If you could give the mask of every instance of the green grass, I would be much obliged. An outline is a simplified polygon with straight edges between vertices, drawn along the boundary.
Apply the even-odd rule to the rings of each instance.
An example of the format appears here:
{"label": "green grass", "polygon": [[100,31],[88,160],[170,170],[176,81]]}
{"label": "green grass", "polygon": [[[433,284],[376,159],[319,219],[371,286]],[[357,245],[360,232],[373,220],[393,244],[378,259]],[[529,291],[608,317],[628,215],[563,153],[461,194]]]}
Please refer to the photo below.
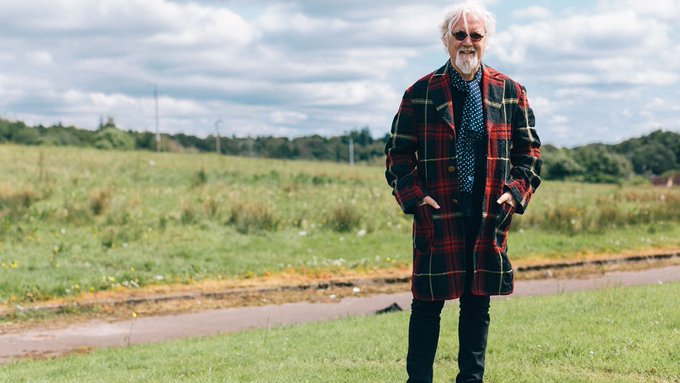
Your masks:
{"label": "green grass", "polygon": [[[382,167],[313,162],[257,159],[210,155],[104,151],[89,149],[0,145],[0,305],[76,296],[84,292],[172,283],[188,283],[208,279],[242,278],[278,272],[316,273],[348,270],[367,271],[411,264],[411,217],[401,213],[385,181]],[[629,250],[680,246],[680,190],[635,186],[597,185],[546,181],[536,193],[525,216],[515,216],[509,241],[510,257],[516,262],[550,259],[570,259],[588,252],[614,253]]]}
{"label": "green grass", "polygon": [[[141,381],[150,382],[404,382],[408,312],[365,318],[352,318],[331,322],[266,330],[257,330],[228,335],[98,351],[91,354],[46,361],[20,361],[0,368],[0,379],[9,382],[81,382],[85,381],[120,382]],[[616,288],[556,296],[512,298],[492,302],[491,313],[492,320],[487,355],[486,382],[582,382],[586,383],[641,382],[680,382],[680,306],[674,303],[680,294],[680,283],[640,287]],[[457,303],[444,309],[440,344],[435,364],[435,382],[453,381],[457,368]]]}

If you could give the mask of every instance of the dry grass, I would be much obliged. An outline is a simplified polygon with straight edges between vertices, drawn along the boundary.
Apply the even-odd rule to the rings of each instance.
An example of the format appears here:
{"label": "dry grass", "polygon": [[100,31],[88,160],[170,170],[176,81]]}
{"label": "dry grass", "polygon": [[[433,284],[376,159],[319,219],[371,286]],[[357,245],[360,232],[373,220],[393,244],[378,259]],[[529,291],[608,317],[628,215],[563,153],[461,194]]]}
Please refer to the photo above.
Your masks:
{"label": "dry grass", "polygon": [[238,232],[246,234],[253,233],[255,234],[267,231],[275,231],[279,226],[279,219],[271,208],[265,204],[256,202],[241,202],[231,206],[231,213],[229,223],[233,225]]}
{"label": "dry grass", "polygon": [[361,221],[361,215],[354,206],[342,205],[333,209],[330,219],[327,223],[329,227],[338,232],[350,232],[360,227]]}

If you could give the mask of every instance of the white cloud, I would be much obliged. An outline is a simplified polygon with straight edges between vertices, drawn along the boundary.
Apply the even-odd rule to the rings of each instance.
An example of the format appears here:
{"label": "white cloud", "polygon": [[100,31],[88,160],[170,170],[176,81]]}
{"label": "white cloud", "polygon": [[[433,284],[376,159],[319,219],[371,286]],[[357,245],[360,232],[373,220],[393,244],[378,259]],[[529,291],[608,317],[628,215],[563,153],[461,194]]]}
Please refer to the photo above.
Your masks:
{"label": "white cloud", "polygon": [[[151,84],[159,86],[162,130],[203,135],[213,133],[215,119],[222,118],[227,134],[333,134],[368,125],[377,137],[386,133],[405,87],[444,62],[446,55],[439,40],[438,25],[450,1],[438,0],[424,5],[400,0],[354,0],[317,2],[262,0],[256,2],[201,0],[56,0],[48,2],[5,0],[0,3],[0,113],[29,117],[29,122],[47,124],[58,122],[93,128],[101,115],[112,115],[122,127],[145,130],[154,126],[154,103]],[[680,77],[680,42],[675,24],[680,17],[678,2],[670,0],[638,1],[601,0],[595,5],[567,9],[553,3],[512,9],[508,2],[486,1],[498,16],[498,34],[486,57],[489,64],[526,84],[543,141],[567,145],[592,140],[591,132],[615,128],[642,131],[652,122],[680,130],[671,101],[663,105],[657,100],[673,100]],[[653,111],[655,120],[638,112],[626,114],[620,110],[638,111],[641,105]]]}
{"label": "white cloud", "polygon": [[277,111],[270,114],[271,120],[273,123],[283,125],[294,124],[308,119],[308,116],[306,114],[292,111]]}
{"label": "white cloud", "polygon": [[30,65],[39,66],[44,66],[53,65],[54,61],[51,54],[49,52],[42,50],[34,51],[26,52],[25,55],[26,60],[32,64]]}
{"label": "white cloud", "polygon": [[649,110],[648,115],[650,115],[653,113],[650,111],[676,111],[674,112],[680,111],[680,105],[674,100],[669,101],[668,99],[664,99],[659,97],[654,97],[648,102],[644,106],[645,110]]}
{"label": "white cloud", "polygon": [[[668,129],[680,129],[670,107],[654,109],[654,113],[646,115],[629,111],[647,107],[639,101],[655,98],[672,99],[680,79],[680,49],[676,23],[679,3],[660,0],[647,2],[602,0],[592,7],[572,8],[569,12],[559,11],[553,5],[548,13],[538,8],[517,10],[513,13],[522,21],[501,27],[488,60],[494,60],[497,68],[520,79],[530,91],[530,100],[537,113],[537,122],[569,127],[570,135],[565,137],[562,129],[551,127],[543,130],[546,141],[559,143],[566,139],[569,145],[596,141],[595,133],[609,132],[601,136],[612,140],[663,125]],[[535,102],[536,96],[552,101],[546,108]],[[535,11],[534,17],[521,17]],[[561,121],[560,116],[567,117],[568,121]]]}
{"label": "white cloud", "polygon": [[560,125],[565,125],[568,121],[569,123],[569,118],[563,115],[555,114],[550,117],[550,119],[549,123],[551,124]]}
{"label": "white cloud", "polygon": [[545,7],[539,6],[534,5],[527,8],[515,10],[512,14],[513,18],[528,19],[545,19],[551,17],[552,15],[551,11]]}
{"label": "white cloud", "polygon": [[676,22],[680,17],[680,4],[675,0],[657,0],[649,1],[627,0],[601,0],[597,2],[601,10],[614,9],[631,9],[636,13],[642,16],[655,18],[663,21],[672,22]]}
{"label": "white cloud", "polygon": [[628,89],[624,91],[607,91],[609,90],[582,86],[574,86],[570,87],[560,87],[555,89],[554,93],[557,98],[568,98],[592,100],[595,99],[622,100],[641,95],[640,91],[636,89],[632,90]]}

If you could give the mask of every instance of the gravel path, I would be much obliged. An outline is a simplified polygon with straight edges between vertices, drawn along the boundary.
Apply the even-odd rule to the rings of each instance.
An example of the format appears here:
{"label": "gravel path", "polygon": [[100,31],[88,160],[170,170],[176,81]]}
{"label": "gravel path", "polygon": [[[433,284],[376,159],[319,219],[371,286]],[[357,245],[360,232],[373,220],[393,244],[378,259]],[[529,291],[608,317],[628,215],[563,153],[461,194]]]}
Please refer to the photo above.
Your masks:
{"label": "gravel path", "polygon": [[[136,318],[132,320],[116,322],[95,321],[67,326],[62,328],[34,329],[21,332],[0,335],[0,363],[6,363],[18,358],[33,356],[54,356],[78,350],[106,347],[118,347],[133,344],[159,342],[172,339],[210,335],[256,328],[264,328],[331,320],[349,316],[367,316],[394,303],[407,310],[410,305],[411,293],[401,293],[345,298],[336,303],[309,303],[303,302],[269,306],[222,309],[193,313]],[[680,265],[632,272],[611,272],[595,278],[581,279],[553,279],[517,281],[513,296],[535,296],[596,289],[614,286],[626,286],[663,283],[680,281]]]}

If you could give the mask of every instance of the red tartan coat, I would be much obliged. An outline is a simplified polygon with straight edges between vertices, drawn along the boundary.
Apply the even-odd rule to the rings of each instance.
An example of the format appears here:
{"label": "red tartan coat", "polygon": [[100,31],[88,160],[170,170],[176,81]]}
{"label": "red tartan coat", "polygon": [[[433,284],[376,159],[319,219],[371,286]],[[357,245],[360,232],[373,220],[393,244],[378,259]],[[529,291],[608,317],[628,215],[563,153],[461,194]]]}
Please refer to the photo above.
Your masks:
{"label": "red tartan coat", "polygon": [[[465,276],[465,234],[461,209],[456,150],[456,131],[454,127],[454,114],[447,61],[444,66],[420,79],[405,92],[398,112],[393,121],[390,138],[386,144],[386,179],[403,212],[413,215],[413,267],[411,288],[415,298],[425,300],[444,300],[458,298],[463,292],[465,278],[473,277],[472,290],[473,295],[505,295],[513,292],[513,270],[507,254],[507,235],[513,214],[524,212],[533,193],[540,184],[540,141],[535,129],[534,115],[529,105],[524,87],[507,76],[487,66],[483,66],[482,87],[484,118],[488,140],[485,190],[481,225],[474,247],[474,276]],[[506,204],[499,205],[495,202],[506,191],[510,191],[517,202],[514,208]],[[440,204],[440,210],[427,205],[417,206],[427,194]]]}

